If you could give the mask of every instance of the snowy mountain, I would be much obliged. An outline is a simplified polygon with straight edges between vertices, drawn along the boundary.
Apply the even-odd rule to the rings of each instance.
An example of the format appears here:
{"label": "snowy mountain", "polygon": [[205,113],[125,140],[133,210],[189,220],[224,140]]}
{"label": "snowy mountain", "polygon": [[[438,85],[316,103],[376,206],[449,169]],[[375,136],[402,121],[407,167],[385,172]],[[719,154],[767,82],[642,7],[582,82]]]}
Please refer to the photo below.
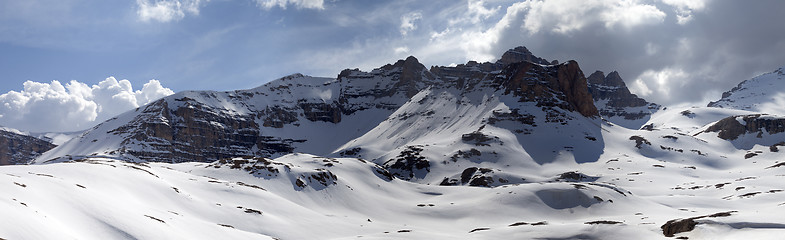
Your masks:
{"label": "snowy mountain", "polygon": [[785,105],[785,67],[781,67],[775,71],[758,76],[748,80],[743,81],[729,91],[723,93],[722,98],[714,102],[709,102],[708,107],[713,107],[739,109],[771,114],[785,115],[785,108],[782,107]]}
{"label": "snowy mountain", "polygon": [[[40,238],[113,239],[203,239],[214,238],[249,239],[660,239],[667,237],[695,239],[778,239],[785,229],[781,156],[785,140],[785,116],[737,106],[719,107],[663,108],[631,94],[618,73],[595,72],[587,79],[576,61],[548,61],[521,47],[509,50],[497,62],[470,62],[452,67],[436,66],[427,68],[412,56],[367,72],[348,68],[333,79],[294,74],[252,89],[225,92],[203,91],[182,92],[110,119],[35,159],[36,165],[0,167],[0,210],[12,217],[0,219],[0,239]],[[776,91],[750,79],[729,96],[757,96],[750,91],[769,94]],[[768,106],[777,100],[763,99],[754,106]]]}
{"label": "snowy mountain", "polygon": [[[60,146],[38,158],[39,163],[73,160],[90,156],[101,156],[132,161],[182,162],[193,161],[209,162],[229,157],[248,156],[276,157],[293,152],[304,152],[321,155],[330,154],[346,143],[366,133],[380,124],[414,96],[422,91],[437,92],[450,89],[461,94],[497,96],[506,95],[520,97],[517,101],[535,102],[534,107],[557,108],[569,111],[579,110],[584,116],[595,115],[596,110],[586,92],[583,74],[575,62],[556,65],[522,64],[483,63],[489,68],[483,69],[470,63],[456,67],[437,67],[429,71],[414,56],[367,72],[347,69],[341,72],[336,79],[310,77],[297,74],[279,79],[254,89],[225,92],[181,92],[119,116],[99,125],[77,138]],[[500,62],[521,58],[520,53],[512,50]],[[561,121],[563,113],[553,112],[550,121]],[[540,83],[538,78],[557,78],[560,82],[549,80]],[[533,86],[524,93],[514,88]]]}

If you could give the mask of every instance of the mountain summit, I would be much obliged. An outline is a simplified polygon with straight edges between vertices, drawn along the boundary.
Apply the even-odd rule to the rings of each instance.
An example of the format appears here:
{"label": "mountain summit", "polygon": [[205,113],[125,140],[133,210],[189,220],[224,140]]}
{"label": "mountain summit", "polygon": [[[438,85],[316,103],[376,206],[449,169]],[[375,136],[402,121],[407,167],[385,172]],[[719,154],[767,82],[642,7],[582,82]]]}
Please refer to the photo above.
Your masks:
{"label": "mountain summit", "polygon": [[785,66],[771,72],[760,75],[748,80],[743,81],[730,90],[723,93],[721,99],[710,103],[706,106],[711,107],[727,108],[763,112],[771,114],[785,115],[785,110],[782,106],[785,101]]}

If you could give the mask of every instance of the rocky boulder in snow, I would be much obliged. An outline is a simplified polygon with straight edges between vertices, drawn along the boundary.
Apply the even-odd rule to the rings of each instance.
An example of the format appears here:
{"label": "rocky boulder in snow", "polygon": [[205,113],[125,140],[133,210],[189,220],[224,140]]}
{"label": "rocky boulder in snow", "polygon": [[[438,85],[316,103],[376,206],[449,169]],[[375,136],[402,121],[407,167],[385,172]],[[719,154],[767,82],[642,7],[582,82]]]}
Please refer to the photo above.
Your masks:
{"label": "rocky boulder in snow", "polygon": [[770,135],[785,132],[785,118],[777,117],[767,115],[753,114],[755,115],[734,116],[728,117],[723,119],[708,127],[704,132],[718,132],[718,137],[727,140],[734,140],[745,134],[755,134],[757,138],[762,138],[764,134]]}

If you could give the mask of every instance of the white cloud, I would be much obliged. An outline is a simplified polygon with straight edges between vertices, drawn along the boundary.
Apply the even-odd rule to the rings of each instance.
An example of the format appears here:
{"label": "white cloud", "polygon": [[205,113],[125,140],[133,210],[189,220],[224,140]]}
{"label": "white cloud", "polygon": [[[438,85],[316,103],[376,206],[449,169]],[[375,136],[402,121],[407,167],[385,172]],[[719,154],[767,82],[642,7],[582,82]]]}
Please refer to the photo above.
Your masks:
{"label": "white cloud", "polygon": [[409,51],[410,51],[408,47],[402,46],[404,47],[398,47],[394,49],[394,51],[396,55],[405,54],[409,53]]}
{"label": "white cloud", "polygon": [[469,20],[473,23],[479,23],[479,22],[497,14],[498,10],[500,10],[502,6],[498,6],[494,8],[486,8],[483,0],[468,0],[468,6]]}
{"label": "white cloud", "polygon": [[199,7],[203,0],[136,0],[138,8],[137,13],[140,20],[147,22],[153,20],[161,22],[177,21],[182,19],[185,17],[186,13],[194,15],[199,15]]}
{"label": "white cloud", "polygon": [[151,80],[143,86],[141,90],[134,91],[129,80],[117,80],[112,76],[97,84],[92,86],[72,80],[64,86],[57,80],[47,83],[28,81],[24,83],[24,90],[19,92],[13,91],[0,95],[0,124],[6,126],[26,131],[39,132],[60,132],[84,130],[121,113],[143,105],[160,98],[173,94],[171,90],[162,86],[158,80]]}
{"label": "white cloud", "polygon": [[274,7],[279,7],[286,10],[287,5],[293,5],[298,8],[313,9],[324,9],[324,0],[255,0],[259,6],[264,7],[262,8],[270,9]]}
{"label": "white cloud", "polygon": [[401,16],[401,20],[400,31],[403,36],[406,36],[410,31],[418,29],[415,22],[418,20],[422,19],[422,14],[419,12],[412,12]]}
{"label": "white cloud", "polygon": [[[669,98],[673,88],[679,88],[684,86],[689,80],[690,75],[681,69],[668,67],[660,70],[648,70],[642,73],[635,81],[635,90],[643,96],[648,96],[655,91],[660,97]],[[647,84],[647,83],[656,85],[653,91]]]}
{"label": "white cloud", "polygon": [[663,21],[666,14],[654,6],[641,3],[634,0],[620,1],[598,0],[575,1],[569,0],[553,0],[549,1],[528,1],[515,4],[508,9],[508,14],[510,14],[510,10],[527,12],[524,22],[524,26],[531,34],[536,33],[542,30],[546,30],[566,34],[594,23],[602,23],[608,28],[612,28],[617,25],[621,25],[628,28],[639,25],[648,24],[659,23]]}

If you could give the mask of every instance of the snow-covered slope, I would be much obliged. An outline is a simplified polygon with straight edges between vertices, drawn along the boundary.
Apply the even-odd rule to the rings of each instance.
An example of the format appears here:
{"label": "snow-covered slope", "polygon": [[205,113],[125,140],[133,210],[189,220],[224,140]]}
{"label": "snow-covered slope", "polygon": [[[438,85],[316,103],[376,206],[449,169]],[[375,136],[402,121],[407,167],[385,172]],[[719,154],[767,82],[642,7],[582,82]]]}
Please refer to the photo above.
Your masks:
{"label": "snow-covered slope", "polygon": [[[702,141],[677,134],[678,139],[659,138],[660,132],[645,133],[614,127],[615,132],[604,137],[608,145],[600,161],[577,164],[562,163],[551,168],[566,171],[560,174],[546,174],[519,184],[508,184],[493,188],[427,185],[390,178],[391,174],[376,164],[354,158],[327,158],[304,154],[287,155],[276,159],[240,158],[210,163],[133,163],[99,158],[45,165],[7,166],[0,168],[0,208],[6,217],[0,219],[0,237],[6,239],[216,239],[411,239],[662,239],[662,225],[673,219],[697,217],[732,211],[729,216],[700,218],[694,231],[676,234],[695,239],[776,239],[784,232],[785,222],[782,218],[782,177],[777,159],[781,153],[770,153],[752,163],[708,148],[698,154],[686,149],[701,147]],[[651,144],[684,147],[685,152],[651,158],[635,151],[634,142],[623,137],[634,134],[652,140]],[[659,146],[643,149],[659,155]]]}
{"label": "snow-covered slope", "polygon": [[[666,236],[694,239],[778,239],[785,231],[782,150],[785,145],[785,116],[730,108],[700,107],[659,109],[625,91],[620,77],[601,77],[591,87],[576,61],[549,62],[517,47],[494,63],[469,62],[452,67],[424,67],[413,56],[368,72],[346,69],[335,78],[319,78],[292,74],[254,89],[224,92],[183,92],[113,118],[37,158],[38,165],[0,167],[0,211],[14,217],[0,219],[0,238],[147,239],[520,239],[661,239]],[[634,116],[633,122],[642,128],[627,126],[601,112],[608,109],[617,116]]]}
{"label": "snow-covered slope", "polygon": [[782,67],[772,72],[767,73],[742,82],[729,91],[723,93],[720,100],[708,104],[709,107],[729,108],[752,111],[771,114],[785,115],[785,85],[785,67]]}

